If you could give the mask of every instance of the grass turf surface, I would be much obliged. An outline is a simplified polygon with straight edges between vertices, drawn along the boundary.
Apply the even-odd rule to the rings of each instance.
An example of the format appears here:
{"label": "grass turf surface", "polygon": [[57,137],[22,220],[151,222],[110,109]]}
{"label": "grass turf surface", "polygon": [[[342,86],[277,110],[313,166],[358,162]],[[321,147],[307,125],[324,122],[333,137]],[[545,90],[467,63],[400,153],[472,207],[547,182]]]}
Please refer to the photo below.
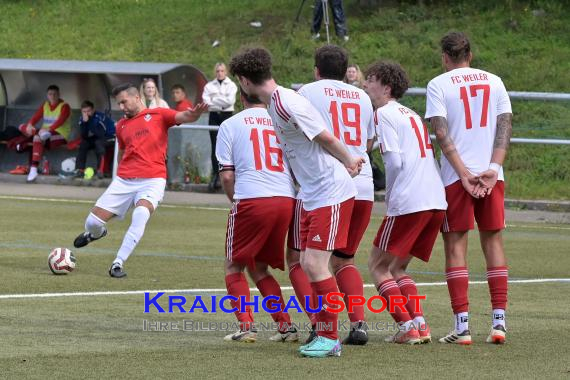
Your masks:
{"label": "grass turf surface", "polygon": [[[264,45],[273,53],[275,78],[284,86],[313,80],[313,51],[324,42],[309,40],[312,15],[311,1],[306,1],[298,23],[293,22],[301,0],[241,0],[233,1],[211,0],[168,0],[159,2],[151,0],[83,0],[67,1],[44,0],[40,1],[4,1],[0,18],[0,50],[2,57],[15,58],[147,61],[193,63],[212,79],[214,62],[227,61],[243,45]],[[425,87],[430,79],[441,73],[439,39],[450,30],[463,30],[471,37],[474,54],[473,66],[495,73],[503,79],[508,91],[570,92],[570,34],[567,29],[570,12],[567,1],[538,0],[528,1],[412,1],[382,1],[380,6],[364,7],[361,0],[344,0],[351,40],[345,46],[351,55],[351,59],[363,68],[379,58],[399,61],[408,72],[413,87]],[[517,145],[512,147],[505,166],[507,191],[510,197],[520,199],[570,199],[570,154],[567,146],[557,147],[538,145],[527,146]],[[515,137],[552,138],[569,138],[570,102],[513,101],[513,133]],[[424,114],[425,98],[403,98],[403,103]],[[263,24],[263,28],[252,28],[248,23],[259,19]],[[211,48],[213,40],[221,40],[219,48]],[[331,24],[332,43],[338,42]]]}
{"label": "grass turf surface", "polygon": [[[236,344],[221,341],[226,332],[171,332],[143,331],[143,320],[181,323],[185,320],[208,322],[233,322],[235,316],[221,313],[158,314],[154,308],[144,314],[144,295],[124,295],[50,298],[0,299],[0,335],[4,344],[0,347],[0,367],[5,378],[39,378],[54,377],[95,378],[206,377],[290,378],[336,372],[339,377],[377,378],[381,376],[402,376],[418,378],[443,377],[452,373],[474,378],[504,377],[509,378],[558,378],[567,376],[569,348],[564,339],[570,332],[566,322],[568,283],[510,284],[508,319],[508,345],[498,347],[483,343],[489,328],[490,315],[487,285],[470,286],[473,347],[462,347],[434,344],[412,347],[405,347],[384,343],[382,338],[390,332],[375,331],[370,333],[370,343],[364,347],[344,347],[342,357],[323,361],[300,358],[296,353],[297,345],[268,342],[269,332],[261,332],[256,344]],[[146,234],[125,267],[130,276],[120,280],[108,278],[107,271],[128,225],[128,220],[110,222],[108,237],[76,252],[79,268],[68,276],[53,276],[45,264],[50,248],[69,245],[81,228],[90,205],[80,203],[0,200],[3,213],[0,265],[3,269],[0,295],[11,294],[169,289],[224,288],[222,269],[226,211],[163,207],[151,218]],[[568,225],[518,224],[506,230],[504,237],[512,279],[568,277],[570,236]],[[435,339],[453,327],[446,286],[422,286],[419,292],[428,296],[423,308]],[[438,241],[429,265],[414,261],[410,269],[417,282],[444,282],[442,243]],[[380,217],[374,215],[356,259],[367,284],[371,282],[366,270],[368,251],[374,234],[380,223]],[[475,233],[470,241],[470,280],[485,280],[484,264]],[[367,313],[369,323],[391,323],[390,315]],[[290,286],[285,273],[275,272],[282,286]],[[293,322],[305,323],[306,316],[292,312]],[[255,317],[258,322],[270,322],[268,314],[261,313]],[[195,293],[176,293],[187,297],[191,303]],[[373,289],[367,288],[366,296],[374,295]],[[340,320],[346,320],[346,314],[340,313]],[[286,297],[294,293],[285,290]],[[415,370],[410,372],[410,362]]]}

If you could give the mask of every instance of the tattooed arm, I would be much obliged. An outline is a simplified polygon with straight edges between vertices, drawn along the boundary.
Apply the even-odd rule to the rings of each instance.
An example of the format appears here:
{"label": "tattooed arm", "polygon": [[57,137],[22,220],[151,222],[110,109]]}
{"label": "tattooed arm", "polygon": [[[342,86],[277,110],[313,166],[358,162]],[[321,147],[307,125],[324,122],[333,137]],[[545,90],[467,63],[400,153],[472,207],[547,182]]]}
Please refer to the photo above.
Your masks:
{"label": "tattooed arm", "polygon": [[506,157],[507,151],[509,146],[512,133],[512,113],[504,113],[497,116],[497,127],[494,141],[493,152],[489,169],[480,174],[480,178],[479,181],[481,185],[489,189],[487,193],[489,194],[497,182],[499,169],[502,165]]}
{"label": "tattooed arm", "polygon": [[437,141],[443,153],[456,172],[460,179],[465,190],[471,195],[476,198],[483,196],[486,193],[479,183],[479,178],[470,172],[469,172],[457,151],[453,140],[449,134],[447,121],[445,117],[437,116],[430,118],[430,123],[435,133]]}

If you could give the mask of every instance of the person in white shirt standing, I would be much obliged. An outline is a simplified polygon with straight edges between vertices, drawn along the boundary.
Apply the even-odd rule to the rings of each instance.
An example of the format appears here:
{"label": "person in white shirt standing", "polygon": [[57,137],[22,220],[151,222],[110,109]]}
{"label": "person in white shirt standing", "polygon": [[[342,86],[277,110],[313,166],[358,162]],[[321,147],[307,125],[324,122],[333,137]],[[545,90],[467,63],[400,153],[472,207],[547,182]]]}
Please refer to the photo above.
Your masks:
{"label": "person in white shirt standing", "polygon": [[455,329],[439,341],[443,343],[471,344],[471,336],[469,328],[468,275],[466,260],[469,230],[474,229],[474,218],[477,222],[481,243],[487,266],[487,276],[493,310],[491,332],[487,339],[489,343],[503,344],[506,338],[505,315],[507,296],[508,269],[502,239],[502,230],[505,226],[504,211],[504,179],[502,165],[506,157],[512,131],[512,113],[510,100],[502,80],[496,75],[470,67],[472,56],[469,40],[465,34],[458,32],[450,32],[441,39],[442,62],[446,72],[430,81],[427,88],[426,119],[429,119],[443,153],[441,159],[442,175],[446,191],[446,197],[449,204],[442,230],[446,255],[446,275],[451,304],[455,317]]}
{"label": "person in white shirt standing", "polygon": [[[218,126],[224,121],[232,116],[236,100],[237,88],[236,84],[227,76],[227,70],[224,63],[218,62],[214,68],[216,78],[205,85],[202,96],[203,102],[208,105],[209,115],[209,125]],[[213,192],[220,187],[218,168],[218,162],[216,158],[216,144],[217,130],[209,131],[211,146],[212,178],[209,185],[209,191]]]}
{"label": "person in white shirt standing", "polygon": [[[298,92],[309,100],[326,122],[329,132],[339,139],[351,155],[361,157],[366,160],[359,175],[353,178],[358,192],[356,196],[350,222],[347,245],[332,252],[331,266],[340,290],[344,294],[346,305],[350,296],[364,296],[362,277],[354,262],[354,256],[369,223],[374,201],[374,193],[371,164],[368,160],[367,150],[372,148],[375,136],[375,130],[372,103],[368,95],[362,90],[342,81],[348,68],[348,54],[343,48],[333,45],[326,45],[317,49],[315,53],[315,74],[316,81],[305,85]],[[351,328],[348,337],[343,340],[342,344],[363,345],[368,341],[363,306],[356,306],[348,313],[351,324]]]}
{"label": "person in white shirt standing", "polygon": [[370,96],[377,109],[376,113],[378,142],[385,165],[387,182],[386,195],[387,213],[374,241],[369,262],[369,268],[379,294],[391,304],[391,297],[405,296],[408,300],[404,309],[395,308],[391,315],[400,326],[400,330],[386,341],[405,344],[427,343],[431,341],[430,331],[425,321],[421,307],[411,296],[417,296],[418,292],[414,281],[406,273],[406,268],[413,257],[428,262],[443,221],[446,207],[445,193],[427,128],[416,112],[400,104],[397,100],[403,96],[409,85],[408,77],[402,67],[396,63],[380,61],[372,65],[366,72],[365,90]]}
{"label": "person in white shirt standing", "polygon": [[338,314],[327,309],[333,308],[336,296],[328,293],[338,293],[337,284],[328,267],[332,250],[346,247],[348,231],[355,197],[357,191],[351,177],[358,174],[364,161],[361,157],[352,156],[336,138],[327,129],[325,122],[309,101],[292,90],[278,86],[272,76],[271,69],[272,65],[270,53],[262,48],[245,49],[233,57],[230,66],[230,72],[238,78],[241,87],[246,94],[258,96],[262,102],[268,106],[281,146],[291,166],[294,176],[301,186],[301,198],[303,202],[301,229],[301,266],[311,282],[314,295],[321,298],[322,308],[316,317],[317,323],[317,337],[310,343],[299,348],[301,355],[312,357],[340,356],[342,347],[338,339]]}
{"label": "person in white shirt standing", "polygon": [[291,325],[290,317],[284,310],[285,306],[279,284],[268,270],[268,266],[284,270],[284,250],[285,240],[293,214],[295,202],[295,190],[289,167],[278,142],[271,118],[267,112],[265,105],[256,97],[242,93],[242,102],[246,109],[223,122],[218,132],[216,149],[222,185],[227,197],[233,204],[227,223],[225,277],[228,294],[236,298],[231,305],[236,308],[235,313],[240,323],[240,330],[225,337],[227,341],[254,342],[257,334],[253,322],[253,315],[249,305],[242,311],[240,296],[249,302],[250,295],[248,283],[243,273],[246,267],[252,279],[263,297],[273,296],[279,299],[270,306],[280,310],[271,314],[274,321],[279,324],[279,330],[270,340],[298,342],[298,333]]}

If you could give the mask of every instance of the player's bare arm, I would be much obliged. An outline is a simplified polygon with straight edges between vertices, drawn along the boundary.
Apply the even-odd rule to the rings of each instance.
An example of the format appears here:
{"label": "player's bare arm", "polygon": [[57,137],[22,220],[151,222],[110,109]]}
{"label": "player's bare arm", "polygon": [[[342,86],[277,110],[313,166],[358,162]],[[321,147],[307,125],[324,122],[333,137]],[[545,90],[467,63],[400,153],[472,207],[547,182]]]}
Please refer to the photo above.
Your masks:
{"label": "player's bare arm", "polygon": [[354,177],[359,174],[365,159],[362,157],[355,157],[350,155],[349,153],[339,140],[334,137],[331,133],[326,130],[324,130],[313,139],[318,143],[333,156],[343,163],[350,175]]}
{"label": "player's bare arm", "polygon": [[199,103],[192,108],[188,108],[186,111],[178,112],[175,116],[176,123],[180,124],[193,122],[199,119],[200,115],[204,112],[208,110],[208,105],[205,103]]}
{"label": "player's bare arm", "polygon": [[447,119],[441,116],[438,116],[430,118],[430,123],[435,133],[437,141],[443,153],[458,175],[466,191],[474,197],[478,198],[485,195],[486,191],[479,182],[477,176],[473,174],[466,168],[464,163],[457,151],[453,140],[449,134]]}
{"label": "player's bare arm", "polygon": [[370,153],[372,152],[374,147],[374,143],[376,140],[376,136],[375,136],[372,138],[367,140],[367,152]]}
{"label": "player's bare arm", "polygon": [[512,113],[504,113],[497,116],[497,125],[492,157],[489,169],[480,174],[479,183],[487,189],[487,194],[489,194],[497,182],[499,170],[503,163],[506,157],[512,134]]}
{"label": "player's bare arm", "polygon": [[233,202],[234,198],[235,190],[235,172],[232,170],[224,170],[220,172],[220,178],[223,190],[230,201],[231,202]]}

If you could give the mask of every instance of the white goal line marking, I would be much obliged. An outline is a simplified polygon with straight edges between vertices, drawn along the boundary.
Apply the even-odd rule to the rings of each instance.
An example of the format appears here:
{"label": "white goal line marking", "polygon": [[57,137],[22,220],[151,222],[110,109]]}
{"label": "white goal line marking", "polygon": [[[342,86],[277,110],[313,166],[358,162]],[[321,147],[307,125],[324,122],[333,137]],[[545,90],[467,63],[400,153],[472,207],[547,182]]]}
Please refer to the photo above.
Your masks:
{"label": "white goal line marking", "polygon": [[[61,297],[81,297],[104,296],[135,295],[139,295],[147,293],[157,293],[161,292],[166,293],[224,293],[228,290],[224,288],[197,288],[193,289],[155,289],[143,290],[121,291],[106,291],[84,292],[50,293],[20,294],[8,294],[0,295],[0,299],[50,298]],[[549,278],[545,279],[537,279],[511,280],[507,281],[511,284],[544,283],[556,282],[561,283],[570,283],[570,278]],[[446,286],[447,282],[428,282],[424,283],[416,283],[417,287],[440,286]],[[469,285],[474,285],[487,284],[487,281],[469,281]],[[285,291],[290,291],[294,288],[290,286],[284,286],[280,288]],[[364,284],[364,288],[375,288],[374,284]],[[257,288],[249,288],[253,292],[259,292]]]}
{"label": "white goal line marking", "polygon": [[[0,199],[17,200],[43,201],[52,202],[70,203],[89,204],[95,204],[95,201],[89,200],[83,200],[59,198],[50,198],[34,197],[16,196],[0,195]],[[224,211],[230,211],[230,205],[226,208],[218,207],[196,206],[175,205],[169,204],[161,204],[160,207],[167,208],[174,208],[203,210]],[[570,230],[570,227],[554,226],[536,226],[513,224],[507,224],[506,227],[525,228],[547,229],[560,230]]]}
{"label": "white goal line marking", "polygon": [[[32,197],[0,195],[0,199],[15,200],[20,200],[39,201],[50,202],[73,203],[86,204],[90,204],[95,205],[95,200],[79,200],[75,199],[53,198]],[[217,207],[195,206],[176,205],[166,204],[161,204],[160,207],[163,208],[171,208],[192,209],[203,210],[226,211],[230,211],[230,205],[226,208]]]}

